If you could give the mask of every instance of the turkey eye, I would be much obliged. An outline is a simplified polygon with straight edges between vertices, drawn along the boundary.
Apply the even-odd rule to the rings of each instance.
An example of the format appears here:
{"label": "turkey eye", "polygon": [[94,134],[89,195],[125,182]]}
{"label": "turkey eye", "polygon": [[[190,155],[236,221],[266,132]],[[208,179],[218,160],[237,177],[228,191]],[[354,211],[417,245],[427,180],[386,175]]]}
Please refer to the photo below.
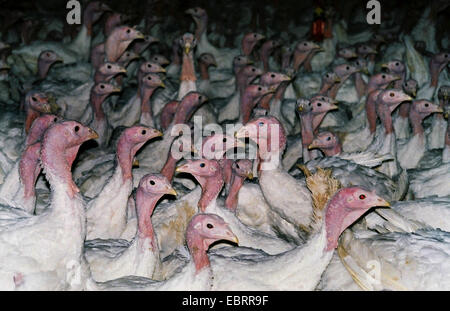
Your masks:
{"label": "turkey eye", "polygon": [[111,66],[109,65],[108,64],[107,69],[111,69]]}
{"label": "turkey eye", "polygon": [[258,36],[255,34],[252,36],[255,38]]}
{"label": "turkey eye", "polygon": [[240,167],[238,163],[236,163],[236,168],[239,169],[240,169]]}
{"label": "turkey eye", "polygon": [[224,143],[227,142],[227,138],[223,138],[223,141]]}
{"label": "turkey eye", "polygon": [[200,163],[200,165],[198,165],[202,168],[205,167],[205,163]]}
{"label": "turkey eye", "polygon": [[359,66],[361,64],[358,62],[355,63]]}
{"label": "turkey eye", "polygon": [[367,197],[363,194],[361,194],[359,197],[359,199],[363,200]]}
{"label": "turkey eye", "polygon": [[106,87],[104,85],[100,85],[100,88],[103,89]]}
{"label": "turkey eye", "polygon": [[399,65],[398,61],[396,64],[395,62],[395,66],[399,66]]}
{"label": "turkey eye", "polygon": [[445,53],[444,58],[448,58],[448,54],[446,54]]}
{"label": "turkey eye", "polygon": [[396,95],[394,93],[390,93],[390,97],[394,97]]}
{"label": "turkey eye", "polygon": [[263,126],[264,124],[264,122],[259,122],[259,124],[258,122],[259,126]]}
{"label": "turkey eye", "polygon": [[255,72],[255,68],[252,68],[252,72]]}
{"label": "turkey eye", "polygon": [[348,65],[346,68],[346,70],[349,70],[350,69]]}
{"label": "turkey eye", "polygon": [[208,229],[212,229],[213,227],[213,225],[209,223],[208,222],[207,227]]}
{"label": "turkey eye", "polygon": [[202,100],[202,96],[200,95],[198,98],[199,102],[200,101]]}
{"label": "turkey eye", "polygon": [[148,77],[148,80],[152,80],[152,78],[150,77]]}
{"label": "turkey eye", "polygon": [[55,122],[57,122],[58,119],[56,117],[52,120]]}
{"label": "turkey eye", "polygon": [[36,97],[33,96],[32,99],[32,101],[37,101]]}
{"label": "turkey eye", "polygon": [[328,75],[327,73],[326,78],[329,78],[329,74]]}
{"label": "turkey eye", "polygon": [[237,58],[238,61],[241,61],[241,58]]}
{"label": "turkey eye", "polygon": [[131,55],[128,53],[126,53],[126,56],[129,57]]}
{"label": "turkey eye", "polygon": [[387,77],[384,75],[382,75],[382,79],[385,79]]}
{"label": "turkey eye", "polygon": [[129,29],[128,28],[126,32],[129,33],[132,31]]}
{"label": "turkey eye", "polygon": [[430,105],[427,103],[426,102],[425,107],[428,107]]}
{"label": "turkey eye", "polygon": [[331,137],[327,137],[327,139],[325,140],[330,141],[331,139]]}
{"label": "turkey eye", "polygon": [[261,87],[258,87],[258,91],[261,91]]}
{"label": "turkey eye", "polygon": [[271,74],[271,78],[275,78],[275,74]]}
{"label": "turkey eye", "polygon": [[150,184],[153,185],[155,185],[155,182],[152,180],[150,180]]}
{"label": "turkey eye", "polygon": [[317,104],[319,108],[320,107],[323,105],[320,103]]}
{"label": "turkey eye", "polygon": [[49,57],[50,57],[50,53],[47,53],[46,56]]}
{"label": "turkey eye", "polygon": [[307,43],[304,43],[304,46],[307,46]]}
{"label": "turkey eye", "polygon": [[141,134],[144,135],[146,134],[146,130],[142,130]]}
{"label": "turkey eye", "polygon": [[154,60],[157,61],[159,59],[156,57],[154,57]]}
{"label": "turkey eye", "polygon": [[77,126],[75,126],[74,131],[77,132],[78,132],[80,128],[77,124]]}
{"label": "turkey eye", "polygon": [[147,67],[150,68],[152,67],[151,64],[148,64]]}

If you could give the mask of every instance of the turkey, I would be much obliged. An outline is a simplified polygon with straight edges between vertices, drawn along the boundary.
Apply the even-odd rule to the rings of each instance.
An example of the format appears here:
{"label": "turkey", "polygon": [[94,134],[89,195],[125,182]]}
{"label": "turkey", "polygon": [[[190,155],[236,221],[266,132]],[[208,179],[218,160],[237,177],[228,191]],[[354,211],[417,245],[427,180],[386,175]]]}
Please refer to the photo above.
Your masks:
{"label": "turkey", "polygon": [[148,174],[141,179],[136,194],[136,209],[138,221],[138,227],[134,238],[129,247],[122,252],[111,257],[101,252],[101,248],[97,250],[95,240],[91,241],[89,248],[86,249],[86,258],[89,264],[93,279],[102,282],[130,275],[146,277],[156,279],[160,269],[160,262],[158,246],[151,221],[151,215],[157,203],[163,195],[167,194],[176,195],[175,191],[171,186],[169,182],[164,176],[157,174]]}
{"label": "turkey", "polygon": [[43,140],[41,154],[41,160],[46,177],[51,185],[52,191],[50,207],[47,212],[41,215],[18,219],[14,222],[2,227],[0,233],[3,247],[0,252],[1,262],[1,288],[5,290],[13,290],[23,287],[29,290],[36,289],[56,290],[61,289],[82,289],[84,284],[70,275],[71,269],[77,269],[84,280],[88,279],[89,271],[85,262],[83,251],[83,243],[86,235],[84,203],[78,188],[73,182],[70,168],[82,143],[98,136],[95,132],[75,121],[66,121],[61,123],[56,123],[46,131]]}

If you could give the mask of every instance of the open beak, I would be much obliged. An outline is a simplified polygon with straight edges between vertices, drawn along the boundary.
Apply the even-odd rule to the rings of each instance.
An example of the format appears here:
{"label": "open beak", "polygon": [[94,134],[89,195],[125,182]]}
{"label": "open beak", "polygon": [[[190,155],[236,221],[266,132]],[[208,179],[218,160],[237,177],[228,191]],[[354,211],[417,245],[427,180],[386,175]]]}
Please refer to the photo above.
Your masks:
{"label": "open beak", "polygon": [[389,68],[388,64],[383,64],[382,63],[381,68],[385,69],[389,69]]}

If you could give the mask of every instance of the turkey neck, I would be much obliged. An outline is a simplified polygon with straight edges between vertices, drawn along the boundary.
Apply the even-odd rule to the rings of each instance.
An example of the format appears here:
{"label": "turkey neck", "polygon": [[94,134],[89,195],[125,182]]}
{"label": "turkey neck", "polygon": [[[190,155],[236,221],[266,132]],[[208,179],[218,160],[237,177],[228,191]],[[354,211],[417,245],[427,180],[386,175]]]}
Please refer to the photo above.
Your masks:
{"label": "turkey neck", "polygon": [[207,253],[208,248],[207,244],[201,237],[197,236],[190,232],[187,232],[187,244],[195,266],[197,274],[206,268],[210,267],[210,262]]}
{"label": "turkey neck", "polygon": [[413,136],[417,136],[424,137],[424,129],[422,125],[422,122],[425,117],[429,114],[425,115],[418,112],[412,107],[410,110],[409,114],[409,118],[411,123],[411,125],[413,132]]}
{"label": "turkey neck", "polygon": [[38,64],[38,78],[41,80],[45,79],[47,76],[49,70],[53,63],[54,62],[48,62],[40,60]]}
{"label": "turkey neck", "polygon": [[87,7],[85,11],[83,13],[83,27],[85,27],[87,31],[87,34],[90,38],[92,35],[92,27],[94,20],[94,16],[93,7]]}
{"label": "turkey neck", "polygon": [[176,167],[176,163],[179,161],[172,156],[171,152],[169,152],[168,158],[164,166],[161,170],[160,173],[166,177],[171,183],[173,178],[175,171]]}
{"label": "turkey neck", "polygon": [[376,99],[380,93],[382,91],[380,90],[376,90],[374,91],[368,95],[365,106],[368,125],[371,134],[375,133],[376,129],[377,112],[376,111]]}
{"label": "turkey neck", "polygon": [[209,81],[209,77],[208,66],[209,68],[208,64],[207,64],[203,62],[199,62],[200,75],[201,79],[202,80]]}
{"label": "turkey neck", "polygon": [[[262,61],[264,70],[266,72],[270,71],[269,70],[269,59],[270,55],[273,50],[272,47],[267,47],[263,46],[261,50],[261,54],[260,57]],[[270,42],[269,40],[268,42]]]}
{"label": "turkey neck", "polygon": [[322,84],[320,89],[318,93],[320,95],[326,95],[327,93],[333,85],[333,84],[328,83],[324,81],[322,81]]}
{"label": "turkey neck", "polygon": [[117,149],[117,156],[119,165],[121,169],[124,184],[127,180],[131,180],[132,176],[132,162],[134,157],[136,153],[146,142],[135,144],[137,143],[129,142],[126,136],[123,136],[119,141]]}
{"label": "turkey neck", "polygon": [[241,107],[240,122],[244,124],[248,122],[251,116],[251,113],[256,104],[261,97],[254,97],[248,92],[244,92],[243,96],[240,97],[240,101],[241,101],[240,105]]}
{"label": "turkey neck", "polygon": [[[44,171],[51,185],[56,185],[63,184],[67,186],[66,191],[70,198],[73,199],[76,194],[79,190],[73,181],[72,174],[70,169],[74,159],[79,149],[80,145],[65,148],[58,145],[57,138],[46,136],[41,151],[41,160]],[[69,150],[70,156],[66,155]]]}
{"label": "turkey neck", "polygon": [[215,175],[207,177],[201,177],[203,176],[196,177],[202,188],[202,194],[200,199],[198,203],[198,206],[201,212],[205,212],[208,206],[213,205],[210,203],[214,203],[218,196],[224,184],[223,179],[223,172],[220,170],[218,170]]}
{"label": "turkey neck", "polygon": [[152,113],[152,109],[150,101],[150,97],[151,97],[156,88],[152,87],[142,86],[139,96],[141,100],[141,113],[147,113],[151,116],[153,116]]}
{"label": "turkey neck", "polygon": [[102,105],[104,101],[109,94],[105,94],[101,95],[94,93],[91,93],[90,102],[92,106],[94,113],[94,118],[98,121],[104,121],[105,119],[105,114],[103,110]]}
{"label": "turkey neck", "polygon": [[391,117],[392,112],[399,104],[400,103],[393,105],[389,105],[383,102],[381,102],[381,103],[377,101],[376,106],[377,104],[377,112],[385,129],[386,134],[390,134],[394,132],[392,121],[392,115]]}
{"label": "turkey neck", "polygon": [[154,249],[157,246],[153,228],[151,216],[157,203],[162,196],[161,194],[151,194],[145,193],[142,188],[138,188],[136,195],[136,204],[138,224],[138,231],[137,235],[139,239],[145,239],[147,238],[151,240],[151,244]]}
{"label": "turkey neck", "polygon": [[434,58],[431,58],[430,62],[430,66],[431,83],[431,87],[435,87],[435,89],[438,85],[439,75],[442,70],[443,70],[447,63],[442,63],[442,64],[435,61]]}
{"label": "turkey neck", "polygon": [[196,23],[196,27],[195,36],[198,42],[199,42],[203,35],[204,34],[206,35],[207,26],[208,22],[208,18],[207,14],[202,15],[204,16],[194,18],[194,22]]}
{"label": "turkey neck", "polygon": [[193,56],[193,51],[190,51],[187,55],[184,51],[183,53],[182,66],[180,80],[183,81],[196,81],[195,71],[194,67]]}
{"label": "turkey neck", "polygon": [[30,107],[27,110],[27,115],[25,123],[25,132],[27,135],[35,119],[39,117],[40,115],[41,114],[37,111],[36,111]]}
{"label": "turkey neck", "polygon": [[27,147],[23,153],[19,163],[19,169],[20,179],[22,182],[24,189],[24,199],[27,199],[35,197],[35,184],[38,176],[41,170],[41,166],[39,164],[39,160],[41,147],[41,143],[38,142],[34,144]]}
{"label": "turkey neck", "polygon": [[225,201],[225,207],[232,211],[235,211],[237,207],[238,203],[238,197],[239,191],[243,185],[246,177],[242,177],[236,174],[233,174],[231,178],[231,185],[229,189],[228,195]]}
{"label": "turkey neck", "polygon": [[365,95],[367,86],[366,82],[363,80],[362,75],[359,71],[355,75],[355,85],[358,96],[358,98],[360,98]]}
{"label": "turkey neck", "polygon": [[[399,112],[399,116],[403,118],[407,118],[409,114],[410,106],[410,102],[405,102],[401,104],[400,103]],[[395,73],[401,77],[401,79],[394,82],[394,88],[401,89],[403,88],[403,84],[406,78],[406,73],[405,71],[398,73]]]}
{"label": "turkey neck", "polygon": [[300,116],[301,122],[301,128],[302,144],[304,149],[307,148],[312,143],[313,139],[313,115],[311,111],[307,113]]}
{"label": "turkey neck", "polygon": [[119,32],[113,32],[107,39],[105,45],[105,50],[108,62],[117,62],[117,61],[127,48],[131,42],[130,40],[125,41],[121,41],[119,37]]}
{"label": "turkey neck", "polygon": [[[281,103],[284,97],[284,94],[290,82],[291,81],[282,81],[278,86],[274,94],[267,94],[269,95],[273,95],[270,102],[269,100],[270,106],[268,107],[269,111],[269,114],[278,118],[282,117],[281,116]],[[265,98],[264,96],[264,98],[260,100],[260,102]]]}
{"label": "turkey neck", "polygon": [[308,57],[308,53],[294,52],[293,61],[293,66],[295,71],[297,72],[301,65],[305,62]]}

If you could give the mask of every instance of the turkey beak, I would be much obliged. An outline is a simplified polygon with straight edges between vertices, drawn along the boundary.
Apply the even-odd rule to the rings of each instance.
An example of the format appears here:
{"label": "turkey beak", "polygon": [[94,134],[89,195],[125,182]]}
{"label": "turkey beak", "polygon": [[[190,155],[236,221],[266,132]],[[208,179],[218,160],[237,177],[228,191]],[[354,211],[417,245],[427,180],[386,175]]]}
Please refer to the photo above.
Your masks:
{"label": "turkey beak", "polygon": [[64,59],[61,57],[57,57],[55,61],[55,62],[59,62],[64,63]]}
{"label": "turkey beak", "polygon": [[439,113],[444,113],[444,110],[442,108],[438,107],[432,112]]}
{"label": "turkey beak", "polygon": [[247,176],[248,179],[251,180],[254,178],[253,174],[251,171]]}
{"label": "turkey beak", "polygon": [[167,192],[167,194],[168,194],[172,195],[177,196],[177,192],[171,187],[170,187]]}
{"label": "turkey beak", "polygon": [[163,68],[162,68],[158,71],[161,73],[166,73],[166,70]]}
{"label": "turkey beak", "polygon": [[121,88],[115,87],[114,89],[113,87],[112,93],[117,93],[121,92]]}
{"label": "turkey beak", "polygon": [[162,81],[159,86],[163,88],[167,87],[166,86]]}
{"label": "turkey beak", "polygon": [[341,81],[342,80],[338,77],[336,77],[335,82],[336,83],[340,83]]}
{"label": "turkey beak", "polygon": [[417,94],[417,92],[415,91],[412,92],[412,97],[414,97],[415,98]]}
{"label": "turkey beak", "polygon": [[88,137],[87,135],[88,140],[91,139],[95,139],[99,138],[99,137],[98,133],[93,130],[94,129],[88,128]]}
{"label": "turkey beak", "polygon": [[282,77],[282,81],[291,81],[291,77],[287,75],[283,75]]}
{"label": "turkey beak", "polygon": [[189,164],[186,164],[176,167],[175,171],[179,173],[182,172],[189,173],[190,169],[189,171],[190,167]]}
{"label": "turkey beak", "polygon": [[247,65],[251,65],[255,63],[251,60],[248,60],[247,63]]}
{"label": "turkey beak", "polygon": [[227,228],[223,233],[223,239],[226,240],[230,241],[234,243],[239,244],[239,242],[238,237],[230,230],[232,229]]}
{"label": "turkey beak", "polygon": [[139,160],[136,158],[134,158],[132,165],[134,167],[139,167]]}
{"label": "turkey beak", "polygon": [[389,69],[389,68],[388,64],[383,64],[382,63],[381,68],[385,69]]}
{"label": "turkey beak", "polygon": [[119,69],[118,73],[127,73],[127,72],[126,68],[123,68],[123,67]]}
{"label": "turkey beak", "polygon": [[339,108],[337,105],[333,104],[330,106],[330,110],[335,110]]}
{"label": "turkey beak", "polygon": [[154,129],[154,137],[159,137],[163,136],[163,133],[161,131]]}
{"label": "turkey beak", "polygon": [[369,75],[369,72],[367,68],[363,68],[361,71],[363,74],[368,75]]}
{"label": "turkey beak", "polygon": [[187,43],[185,46],[185,54],[189,54],[191,47],[190,43]]}
{"label": "turkey beak", "polygon": [[389,207],[391,206],[390,203],[383,199],[379,197],[378,197],[375,204],[377,204],[374,206],[385,207]]}
{"label": "turkey beak", "polygon": [[0,69],[1,70],[9,70],[12,68],[7,64],[5,63]]}
{"label": "turkey beak", "polygon": [[308,150],[311,150],[317,148],[316,144],[314,142],[309,145],[308,146]]}
{"label": "turkey beak", "polygon": [[187,10],[184,12],[187,14],[193,15],[194,13],[193,9],[191,8]]}
{"label": "turkey beak", "polygon": [[141,32],[137,31],[135,32],[137,32],[135,36],[136,39],[145,39],[145,37]]}

